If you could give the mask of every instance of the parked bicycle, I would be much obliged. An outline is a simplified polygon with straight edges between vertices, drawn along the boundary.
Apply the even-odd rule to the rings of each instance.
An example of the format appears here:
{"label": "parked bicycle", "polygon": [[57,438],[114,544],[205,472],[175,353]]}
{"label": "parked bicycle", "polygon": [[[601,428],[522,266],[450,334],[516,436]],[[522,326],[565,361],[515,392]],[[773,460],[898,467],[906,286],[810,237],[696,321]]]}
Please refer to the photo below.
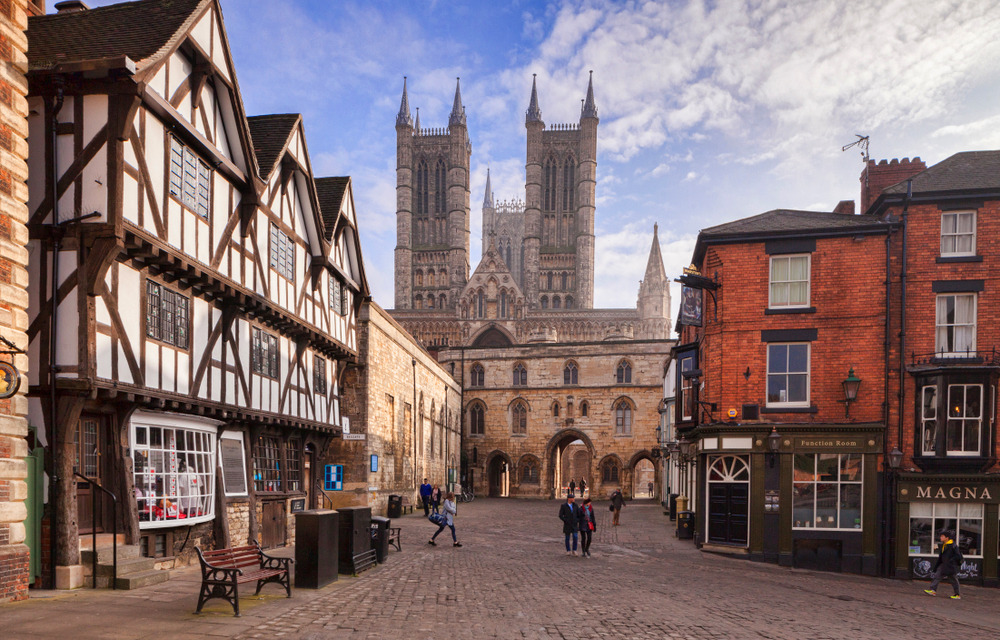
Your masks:
{"label": "parked bicycle", "polygon": [[463,487],[462,491],[456,496],[457,501],[463,503],[471,502],[476,498],[471,488]]}

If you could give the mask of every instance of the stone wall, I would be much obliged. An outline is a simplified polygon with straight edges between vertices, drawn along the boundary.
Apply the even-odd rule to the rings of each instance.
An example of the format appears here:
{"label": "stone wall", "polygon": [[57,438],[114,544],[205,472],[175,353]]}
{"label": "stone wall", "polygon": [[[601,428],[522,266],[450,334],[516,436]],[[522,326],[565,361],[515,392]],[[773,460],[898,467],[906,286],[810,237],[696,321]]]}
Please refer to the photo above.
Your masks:
{"label": "stone wall", "polygon": [[[27,4],[26,0],[8,0],[0,3],[0,71],[0,335],[21,349],[27,349],[28,307],[27,278],[27,194],[26,181],[27,133],[27,86],[24,74],[27,68],[26,48]],[[2,355],[2,359],[15,365],[22,373],[21,389],[14,397],[0,402],[0,602],[25,599],[28,595],[29,559],[25,528],[27,488],[27,423],[26,376],[28,361],[25,355]],[[10,349],[5,344],[0,350]]]}
{"label": "stone wall", "polygon": [[230,544],[234,546],[240,546],[248,543],[250,534],[250,504],[248,500],[229,502],[226,506],[226,512],[225,516],[228,520]]}

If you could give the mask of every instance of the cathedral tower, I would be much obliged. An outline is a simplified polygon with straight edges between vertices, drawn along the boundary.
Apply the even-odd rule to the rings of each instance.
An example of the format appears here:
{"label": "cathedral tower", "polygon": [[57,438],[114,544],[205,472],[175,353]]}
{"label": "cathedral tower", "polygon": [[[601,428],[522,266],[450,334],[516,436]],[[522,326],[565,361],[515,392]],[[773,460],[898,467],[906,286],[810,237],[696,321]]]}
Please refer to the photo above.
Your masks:
{"label": "cathedral tower", "polygon": [[599,121],[594,98],[592,72],[579,123],[553,124],[546,129],[538,102],[535,78],[525,120],[527,140],[523,259],[524,291],[530,306],[538,309],[592,308],[594,281],[594,225],[596,192],[597,128]]}
{"label": "cathedral tower", "polygon": [[469,219],[470,204],[469,175],[471,151],[465,111],[461,98],[460,81],[457,81],[453,105],[447,128],[420,128],[418,111],[416,127],[411,121],[405,78],[400,110],[396,118],[397,146],[397,243],[395,253],[395,309],[453,309],[469,277],[470,224]]}

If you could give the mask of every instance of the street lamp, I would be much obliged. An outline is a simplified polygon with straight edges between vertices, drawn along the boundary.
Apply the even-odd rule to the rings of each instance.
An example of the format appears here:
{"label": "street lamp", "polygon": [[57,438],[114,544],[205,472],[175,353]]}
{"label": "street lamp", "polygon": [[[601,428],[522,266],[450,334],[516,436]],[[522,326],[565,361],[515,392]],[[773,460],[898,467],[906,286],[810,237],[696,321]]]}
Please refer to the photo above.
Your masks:
{"label": "street lamp", "polygon": [[895,472],[899,469],[904,453],[896,447],[888,454],[889,462],[890,469]]}
{"label": "street lamp", "polygon": [[781,437],[776,430],[776,427],[772,427],[772,431],[767,440],[767,446],[770,458],[769,465],[773,469],[775,460],[780,449],[781,441]]}
{"label": "street lamp", "polygon": [[849,405],[856,400],[859,389],[861,383],[860,379],[856,377],[852,366],[849,371],[848,376],[842,383],[845,400],[845,419],[849,414]]}

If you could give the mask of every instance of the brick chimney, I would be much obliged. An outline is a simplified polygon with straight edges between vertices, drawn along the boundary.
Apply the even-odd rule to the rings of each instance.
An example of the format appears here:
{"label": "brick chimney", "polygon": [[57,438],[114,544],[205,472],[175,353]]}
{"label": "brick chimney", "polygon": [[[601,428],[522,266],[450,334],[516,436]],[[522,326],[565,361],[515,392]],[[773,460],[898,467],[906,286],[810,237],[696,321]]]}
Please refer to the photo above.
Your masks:
{"label": "brick chimney", "polygon": [[860,176],[861,188],[861,212],[865,213],[871,205],[881,194],[883,190],[907,179],[926,169],[926,165],[918,156],[912,159],[906,158],[901,160],[895,159],[888,161],[883,159],[876,164],[875,160],[870,160]]}
{"label": "brick chimney", "polygon": [[838,204],[833,211],[835,213],[849,215],[855,215],[855,202],[852,200],[841,200]]}
{"label": "brick chimney", "polygon": [[55,3],[53,6],[59,14],[79,12],[89,10],[89,6],[81,0],[67,0]]}

